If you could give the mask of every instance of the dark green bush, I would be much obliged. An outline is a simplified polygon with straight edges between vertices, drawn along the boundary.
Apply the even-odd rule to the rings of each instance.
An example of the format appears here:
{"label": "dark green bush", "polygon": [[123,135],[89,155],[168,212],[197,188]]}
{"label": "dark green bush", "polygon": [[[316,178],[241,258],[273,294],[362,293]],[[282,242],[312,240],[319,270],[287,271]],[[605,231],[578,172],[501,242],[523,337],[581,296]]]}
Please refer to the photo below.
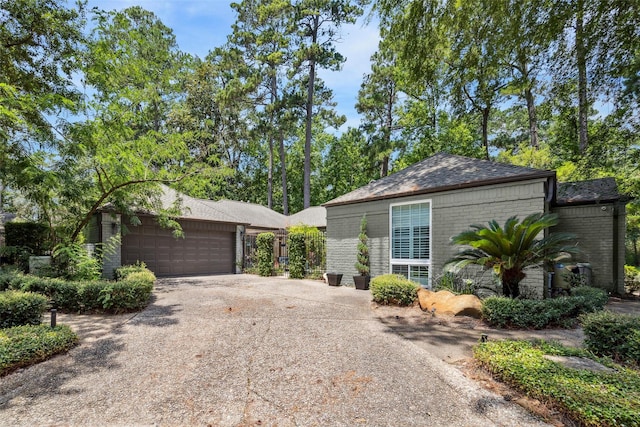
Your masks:
{"label": "dark green bush", "polygon": [[134,273],[147,271],[151,272],[147,268],[145,263],[139,261],[134,264],[122,266],[115,269],[114,271],[115,279],[119,281],[125,279],[129,274]]}
{"label": "dark green bush", "polygon": [[48,301],[46,297],[40,294],[9,290],[11,291],[0,292],[0,328],[6,328],[23,325],[37,325],[41,323],[43,314],[46,310],[48,305]]}
{"label": "dark green bush", "polygon": [[640,316],[633,316],[625,314],[614,313],[607,311],[586,314],[580,317],[585,335],[585,345],[587,349],[598,355],[610,357],[615,360],[634,363],[640,366]]}
{"label": "dark green bush", "polygon": [[132,280],[128,279],[123,281],[106,283],[100,293],[99,299],[104,309],[108,311],[117,313],[141,309],[147,305],[151,296],[153,289],[153,282],[149,282],[145,280]]}
{"label": "dark green bush", "polygon": [[256,239],[257,250],[258,266],[259,275],[267,277],[271,276],[273,273],[273,245],[275,238],[274,233],[269,232],[267,233],[259,233]]}
{"label": "dark green bush", "polygon": [[289,270],[290,278],[301,279],[305,277],[306,268],[305,247],[305,236],[303,233],[293,232],[289,232],[288,237],[289,253]]}
{"label": "dark green bush", "polygon": [[387,275],[378,276],[372,279],[370,283],[370,289],[374,301],[381,304],[388,304],[405,306],[413,304],[417,298],[417,292],[420,286],[400,275],[386,274]]}
{"label": "dark green bush", "polygon": [[540,300],[515,299],[502,297],[491,297],[484,300],[482,312],[484,320],[493,326],[502,327],[541,329],[550,326],[564,326],[571,325],[571,321],[583,313],[602,309],[607,299],[606,293],[599,289],[582,287],[574,289],[575,294],[571,296]]}
{"label": "dark green bush", "polygon": [[77,336],[67,325],[59,325],[54,328],[44,325],[30,326],[18,326],[0,330],[0,376],[5,375],[19,368],[31,365],[44,360],[58,353],[66,351],[73,347],[79,341]]}
{"label": "dark green bush", "polygon": [[49,237],[49,226],[46,224],[30,222],[10,222],[5,225],[5,230],[6,246],[29,248],[29,251],[34,255],[45,255],[46,252],[51,250],[51,245]]}
{"label": "dark green bush", "polygon": [[142,308],[148,303],[156,277],[150,270],[139,268],[124,275],[125,279],[118,282],[100,281],[66,281],[62,279],[41,277],[14,273],[0,276],[0,281],[7,283],[10,288],[28,292],[36,292],[49,298],[54,307],[64,312],[92,312],[96,311],[117,312],[129,311]]}

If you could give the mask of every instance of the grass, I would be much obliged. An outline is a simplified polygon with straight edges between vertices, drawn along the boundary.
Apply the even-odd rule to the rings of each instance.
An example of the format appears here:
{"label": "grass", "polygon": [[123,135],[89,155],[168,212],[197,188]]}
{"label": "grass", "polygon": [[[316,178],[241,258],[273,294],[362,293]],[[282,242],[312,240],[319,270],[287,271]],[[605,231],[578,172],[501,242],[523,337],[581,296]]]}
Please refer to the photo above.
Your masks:
{"label": "grass", "polygon": [[[566,347],[554,343],[505,340],[478,344],[474,350],[474,356],[481,364],[498,378],[529,396],[552,406],[580,424],[587,426],[640,426],[640,372],[614,363],[606,359],[599,359],[584,350]],[[592,372],[588,370],[566,368],[560,364],[544,358],[544,354],[553,355],[588,357],[614,369],[614,372]]]}
{"label": "grass", "polygon": [[35,364],[45,360],[56,354],[67,351],[78,343],[78,337],[68,326],[60,325],[53,328],[45,325],[27,325],[23,326],[17,326],[0,330],[0,376],[3,376],[17,369]]}

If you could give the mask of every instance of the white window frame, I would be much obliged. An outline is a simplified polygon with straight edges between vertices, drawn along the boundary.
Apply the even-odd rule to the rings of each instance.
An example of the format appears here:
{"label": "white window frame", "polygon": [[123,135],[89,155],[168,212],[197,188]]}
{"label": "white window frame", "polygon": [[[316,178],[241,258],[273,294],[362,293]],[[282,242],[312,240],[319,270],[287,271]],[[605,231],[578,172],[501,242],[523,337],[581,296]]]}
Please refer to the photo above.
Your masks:
{"label": "white window frame", "polygon": [[[399,266],[408,266],[408,277],[411,281],[411,266],[426,266],[428,270],[428,277],[427,286],[430,290],[432,285],[431,281],[432,277],[432,229],[433,217],[432,213],[433,209],[432,203],[432,199],[426,199],[422,200],[419,200],[395,203],[389,204],[389,272],[392,273],[394,265]],[[413,205],[417,205],[418,204],[428,204],[429,208],[429,241],[428,245],[429,255],[429,259],[399,259],[393,258],[393,208],[398,206]]]}

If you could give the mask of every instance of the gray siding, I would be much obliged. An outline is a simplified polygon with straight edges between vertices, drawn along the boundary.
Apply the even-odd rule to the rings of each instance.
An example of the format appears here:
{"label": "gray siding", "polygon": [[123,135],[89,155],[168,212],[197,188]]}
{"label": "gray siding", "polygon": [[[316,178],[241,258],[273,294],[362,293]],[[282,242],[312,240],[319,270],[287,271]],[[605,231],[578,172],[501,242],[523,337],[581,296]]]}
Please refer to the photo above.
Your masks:
{"label": "gray siding", "polygon": [[[106,252],[103,257],[103,271],[102,276],[106,278],[112,278],[114,275],[114,270],[121,266],[121,215],[119,214],[102,213],[101,223],[102,223],[101,231],[102,241],[103,245],[107,245],[110,247],[110,251]],[[117,239],[117,244],[112,240]]]}
{"label": "gray siding", "polygon": [[[355,266],[357,238],[360,220],[363,214],[367,212],[371,259],[371,276],[389,273],[389,208],[390,204],[432,200],[432,278],[440,275],[445,262],[456,253],[456,248],[450,245],[450,237],[467,229],[472,224],[481,224],[493,219],[503,222],[510,216],[516,215],[522,218],[530,213],[545,211],[545,178],[526,181],[479,187],[400,198],[338,206],[327,207],[327,271],[343,273],[343,284],[352,285],[352,276],[356,274]],[[531,288],[536,295],[542,296],[543,273],[539,270],[532,270],[523,284]]]}
{"label": "gray siding", "polygon": [[587,262],[591,264],[592,272],[592,284],[613,293],[624,294],[624,253],[625,209],[624,205],[604,204],[592,205],[557,207],[552,210],[559,215],[560,224],[552,230],[558,232],[567,232],[576,234],[582,253],[574,258],[578,262]]}

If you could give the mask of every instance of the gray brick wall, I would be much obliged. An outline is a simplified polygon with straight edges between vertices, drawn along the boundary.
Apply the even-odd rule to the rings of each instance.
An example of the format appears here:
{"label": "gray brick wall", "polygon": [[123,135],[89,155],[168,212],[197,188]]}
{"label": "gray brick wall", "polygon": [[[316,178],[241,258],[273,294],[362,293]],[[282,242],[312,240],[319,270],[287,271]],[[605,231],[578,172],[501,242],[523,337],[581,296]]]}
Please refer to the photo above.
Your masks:
{"label": "gray brick wall", "polygon": [[[367,212],[371,259],[371,276],[389,273],[389,206],[394,203],[414,202],[432,200],[432,276],[439,275],[444,264],[456,252],[456,248],[450,245],[450,237],[467,229],[471,224],[484,223],[493,218],[502,223],[513,214],[522,218],[531,213],[545,211],[544,178],[528,181],[488,186],[355,204],[327,208],[327,271],[343,273],[343,284],[352,285],[352,276],[356,274],[355,266],[357,238],[360,220],[363,214]],[[536,295],[542,296],[543,284],[543,274],[539,269],[529,272],[523,285],[530,287]]]}
{"label": "gray brick wall", "polygon": [[613,293],[624,293],[624,243],[625,221],[626,215],[624,205],[604,204],[596,205],[557,207],[552,210],[558,214],[560,222],[558,226],[554,227],[552,231],[573,233],[577,235],[578,244],[583,252],[575,257],[575,262],[586,262],[591,264],[592,272],[592,284]]}

